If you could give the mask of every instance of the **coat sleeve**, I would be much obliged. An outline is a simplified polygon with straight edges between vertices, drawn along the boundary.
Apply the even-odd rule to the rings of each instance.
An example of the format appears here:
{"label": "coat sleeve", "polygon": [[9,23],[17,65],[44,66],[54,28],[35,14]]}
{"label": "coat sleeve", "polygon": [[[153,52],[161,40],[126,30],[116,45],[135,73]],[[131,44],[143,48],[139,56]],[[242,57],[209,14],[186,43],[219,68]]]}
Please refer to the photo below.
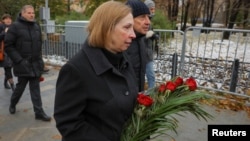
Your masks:
{"label": "coat sleeve", "polygon": [[4,27],[1,23],[0,26],[0,41],[4,40],[5,33],[4,28]]}
{"label": "coat sleeve", "polygon": [[15,64],[17,64],[22,61],[23,58],[22,57],[18,51],[17,51],[16,47],[17,43],[16,43],[18,38],[17,33],[17,29],[15,25],[16,24],[11,24],[9,28],[7,33],[6,33],[4,41],[5,45],[5,50],[7,54]]}
{"label": "coat sleeve", "polygon": [[62,68],[59,73],[56,85],[56,92],[54,110],[54,117],[56,122],[56,126],[62,136],[64,141],[97,141],[101,139],[103,141],[110,141],[94,127],[88,123],[85,119],[84,111],[86,107],[87,100],[87,94],[84,94],[84,89],[81,84],[82,84],[82,79],[80,73],[74,66],[70,64],[65,64]]}

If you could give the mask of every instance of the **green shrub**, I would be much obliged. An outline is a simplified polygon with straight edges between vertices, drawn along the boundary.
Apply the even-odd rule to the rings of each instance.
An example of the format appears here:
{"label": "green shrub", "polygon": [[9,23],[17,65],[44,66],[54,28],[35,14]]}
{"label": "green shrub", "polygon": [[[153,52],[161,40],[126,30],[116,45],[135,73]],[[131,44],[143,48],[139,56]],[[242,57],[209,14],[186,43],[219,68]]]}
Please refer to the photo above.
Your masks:
{"label": "green shrub", "polygon": [[161,10],[156,10],[154,17],[152,19],[152,24],[154,29],[175,29],[175,23],[171,23],[163,13]]}
{"label": "green shrub", "polygon": [[64,14],[63,16],[56,16],[55,23],[57,25],[59,24],[64,25],[66,21],[73,20],[88,20],[89,18],[89,17],[81,13],[80,13],[73,11],[68,14]]}

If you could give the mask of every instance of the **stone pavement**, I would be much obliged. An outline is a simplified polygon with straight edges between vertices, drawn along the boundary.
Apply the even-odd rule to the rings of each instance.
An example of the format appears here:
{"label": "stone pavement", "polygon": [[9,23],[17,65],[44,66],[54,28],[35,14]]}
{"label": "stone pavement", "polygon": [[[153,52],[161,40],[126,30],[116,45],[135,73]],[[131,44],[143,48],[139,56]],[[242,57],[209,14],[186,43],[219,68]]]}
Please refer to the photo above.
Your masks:
{"label": "stone pavement", "polygon": [[[44,122],[39,120],[35,120],[32,105],[30,98],[28,86],[26,89],[16,108],[17,108],[17,112],[13,115],[9,114],[8,107],[9,109],[9,101],[12,91],[4,88],[3,83],[4,77],[2,68],[0,68],[0,141],[61,141],[60,135],[55,126],[55,121],[53,120],[50,122]],[[240,112],[234,112],[234,111],[218,109],[214,107],[204,106],[207,111],[214,116],[214,119],[206,121],[197,119],[192,115],[187,113],[184,117],[176,117],[179,121],[179,127],[177,128],[178,136],[174,133],[168,132],[169,136],[162,136],[150,140],[153,141],[207,141],[207,124],[250,124],[250,119],[244,111]],[[41,94],[45,111],[48,115],[53,116],[53,107],[55,92],[55,85],[58,74],[58,69],[50,66],[50,71],[46,74],[42,75],[45,77],[45,81],[41,83]],[[169,137],[172,136],[173,138]]]}
{"label": "stone pavement", "polygon": [[[4,77],[2,68],[0,68],[0,141],[60,141],[60,133],[56,130],[55,125],[54,119],[50,122],[46,122],[38,120],[35,120],[33,109],[29,92],[29,87],[27,86],[25,91],[22,97],[16,107],[16,112],[14,115],[10,114],[8,109],[9,107],[10,99],[12,91],[4,88],[3,83]],[[50,71],[43,75],[46,81],[41,82],[40,87],[41,85],[41,93],[43,104],[44,110],[48,115],[53,116],[53,107],[55,92],[55,84],[58,74],[58,70],[50,67]],[[16,77],[14,82],[17,82]]]}

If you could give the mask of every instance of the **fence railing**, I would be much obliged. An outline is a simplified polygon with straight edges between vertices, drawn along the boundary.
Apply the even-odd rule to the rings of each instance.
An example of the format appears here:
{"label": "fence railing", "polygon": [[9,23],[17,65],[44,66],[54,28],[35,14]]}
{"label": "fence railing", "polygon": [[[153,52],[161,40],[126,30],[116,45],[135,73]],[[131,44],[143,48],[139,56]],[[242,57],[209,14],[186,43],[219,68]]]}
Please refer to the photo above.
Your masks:
{"label": "fence railing", "polygon": [[[157,48],[155,48],[155,61],[156,82],[162,82],[168,80],[174,76],[179,75],[186,78],[191,76],[196,79],[200,87],[216,91],[238,95],[246,97],[250,97],[250,56],[248,52],[250,49],[250,30],[240,30],[232,29],[214,28],[190,27],[184,32],[177,30],[171,30],[155,29],[154,31],[159,34],[159,39],[157,43]],[[42,27],[44,35],[43,46],[43,54],[49,63],[51,58],[59,60],[64,60],[65,62],[72,57],[75,53],[79,51],[83,43],[87,36],[84,26],[49,26],[43,25]],[[226,40],[222,38],[225,33],[231,35]],[[81,34],[80,36],[78,31],[82,31]]]}
{"label": "fence railing", "polygon": [[81,46],[85,40],[87,36],[85,27],[83,26],[75,26],[55,25],[42,25],[43,41],[43,52],[44,58],[48,59],[46,60],[51,60],[51,58],[60,60],[61,59],[65,60],[66,61],[71,58],[74,54],[80,50]]}
{"label": "fence railing", "polygon": [[[223,92],[235,94],[241,94],[239,95],[250,97],[248,93],[250,89],[250,55],[250,30],[222,29],[224,28],[209,28],[191,27],[186,29],[183,43],[182,52],[180,63],[180,68],[179,66],[181,76],[193,76],[198,80],[199,86],[203,86],[204,88],[211,89]],[[230,35],[228,39],[223,39],[223,36],[226,34]]]}

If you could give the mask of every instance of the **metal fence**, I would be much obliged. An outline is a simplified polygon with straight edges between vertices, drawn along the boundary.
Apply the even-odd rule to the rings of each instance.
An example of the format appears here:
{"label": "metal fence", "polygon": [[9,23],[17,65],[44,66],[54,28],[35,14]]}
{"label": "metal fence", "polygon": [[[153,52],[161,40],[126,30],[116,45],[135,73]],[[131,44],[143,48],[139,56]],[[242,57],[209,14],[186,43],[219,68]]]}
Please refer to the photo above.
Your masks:
{"label": "metal fence", "polygon": [[[250,30],[223,29],[221,28],[207,28],[191,27],[187,29],[186,28],[183,44],[179,70],[181,76],[193,76],[198,80],[199,86],[208,89],[239,95],[243,96],[250,97],[248,93],[250,86],[250,55]],[[228,39],[223,39],[223,34],[228,34],[230,35]]]}
{"label": "metal fence", "polygon": [[[248,53],[250,46],[250,30],[241,30],[231,29],[213,28],[191,27],[184,32],[177,30],[171,30],[155,29],[154,31],[160,35],[155,50],[155,61],[156,82],[162,82],[168,80],[177,75],[179,75],[186,78],[191,76],[196,79],[200,87],[207,89],[238,95],[246,97],[250,97],[248,93],[250,89],[250,53]],[[43,52],[44,57],[49,63],[51,58],[58,60],[62,60],[66,61],[71,58],[74,54],[80,50],[82,44],[86,37],[85,27],[81,26],[54,26],[52,27],[44,25],[43,30],[44,35]],[[230,33],[230,38],[226,40],[222,39],[224,33]],[[85,34],[83,35],[79,35],[79,31]]]}
{"label": "metal fence", "polygon": [[80,50],[81,46],[85,40],[87,36],[85,27],[83,26],[75,26],[55,25],[43,25],[41,26],[43,33],[43,50],[42,50],[45,60],[48,60],[48,63],[51,63],[55,65],[60,65],[62,64],[50,60],[58,60],[58,62],[62,61],[60,60],[66,61],[71,58],[74,54]]}
{"label": "metal fence", "polygon": [[177,69],[178,65],[178,61],[176,59],[181,56],[181,51],[183,44],[184,36],[184,32],[183,32],[179,30],[169,30],[155,29],[154,32],[155,32],[159,35],[159,39],[156,46],[157,46],[155,49],[155,57],[154,61],[156,77],[156,82],[162,82],[168,80],[177,75],[178,75],[178,71]]}

